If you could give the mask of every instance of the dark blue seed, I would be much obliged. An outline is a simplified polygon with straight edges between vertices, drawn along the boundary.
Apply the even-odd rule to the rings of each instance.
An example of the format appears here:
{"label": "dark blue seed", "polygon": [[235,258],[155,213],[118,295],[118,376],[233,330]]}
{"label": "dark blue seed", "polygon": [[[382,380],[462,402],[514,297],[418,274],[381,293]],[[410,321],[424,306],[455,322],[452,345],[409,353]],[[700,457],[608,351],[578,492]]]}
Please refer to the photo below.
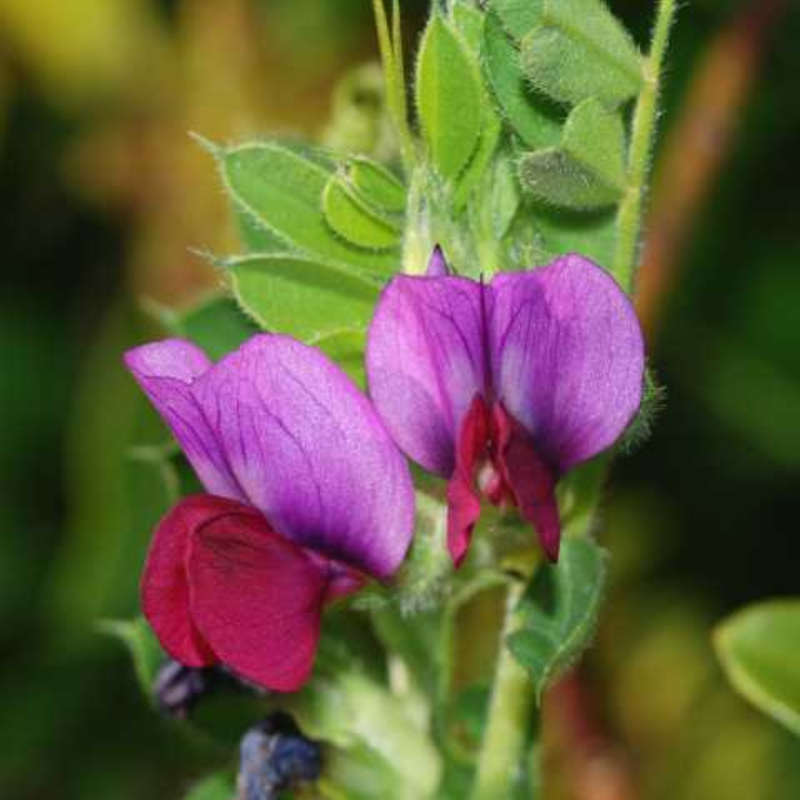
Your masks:
{"label": "dark blue seed", "polygon": [[322,764],[321,748],[319,744],[303,736],[293,719],[286,714],[278,713],[252,728],[244,735],[240,747],[241,759],[238,785],[240,800],[275,800],[281,792],[299,783],[316,780],[320,775]]}

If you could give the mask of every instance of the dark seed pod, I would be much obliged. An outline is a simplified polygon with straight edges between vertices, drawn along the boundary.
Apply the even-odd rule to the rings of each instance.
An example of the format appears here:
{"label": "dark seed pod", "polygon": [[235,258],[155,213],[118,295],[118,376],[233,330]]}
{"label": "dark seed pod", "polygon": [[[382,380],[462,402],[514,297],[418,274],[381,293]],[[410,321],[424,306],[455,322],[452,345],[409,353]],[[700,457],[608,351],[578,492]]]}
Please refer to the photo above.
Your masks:
{"label": "dark seed pod", "polygon": [[322,765],[322,752],[318,743],[304,737],[291,716],[278,712],[251,729],[244,735],[240,747],[241,759],[238,786],[239,800],[275,800],[280,793],[299,783],[317,780],[320,774]]}

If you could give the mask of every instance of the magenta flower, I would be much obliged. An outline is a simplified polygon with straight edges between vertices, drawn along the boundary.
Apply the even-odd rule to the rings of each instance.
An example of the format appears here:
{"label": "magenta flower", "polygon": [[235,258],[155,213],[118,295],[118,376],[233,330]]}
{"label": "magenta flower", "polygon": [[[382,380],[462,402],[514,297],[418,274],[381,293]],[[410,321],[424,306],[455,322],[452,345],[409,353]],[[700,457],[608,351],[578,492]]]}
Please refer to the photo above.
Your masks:
{"label": "magenta flower", "polygon": [[641,401],[644,361],[642,333],[630,300],[605,271],[579,255],[562,256],[546,267],[523,272],[497,274],[489,284],[449,275],[438,250],[426,277],[397,276],[382,294],[368,335],[367,369],[373,402],[402,451],[428,471],[448,478],[448,545],[456,566],[464,559],[479,512],[481,494],[495,504],[513,503],[534,527],[549,559],[557,560],[560,541],[560,520],[555,495],[555,484],[572,468],[612,445],[635,415]]}
{"label": "magenta flower", "polygon": [[293,691],[300,687],[311,673],[324,606],[359,589],[368,576],[385,580],[398,568],[409,546],[413,531],[414,495],[408,468],[372,407],[347,376],[319,352],[281,335],[258,335],[215,365],[189,341],[169,340],[139,347],[126,353],[125,363],[173,432],[208,493],[183,499],[159,524],[150,548],[141,585],[144,612],[168,654],[192,668],[221,662],[245,678],[276,691]]}

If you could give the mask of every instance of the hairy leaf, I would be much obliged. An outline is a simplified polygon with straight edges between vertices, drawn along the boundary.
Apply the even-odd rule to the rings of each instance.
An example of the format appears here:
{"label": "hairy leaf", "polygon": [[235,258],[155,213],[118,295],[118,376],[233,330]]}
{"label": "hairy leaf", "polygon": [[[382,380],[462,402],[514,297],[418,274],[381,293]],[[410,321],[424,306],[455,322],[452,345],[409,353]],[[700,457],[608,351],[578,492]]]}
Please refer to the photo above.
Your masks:
{"label": "hairy leaf", "polygon": [[491,216],[493,233],[497,240],[501,240],[508,232],[520,205],[520,193],[516,178],[515,169],[510,159],[505,156],[496,160],[493,166],[493,178],[491,186],[490,199]]}
{"label": "hairy leaf", "polygon": [[513,37],[520,39],[540,22],[542,10],[543,0],[493,0],[490,7],[498,16],[506,30]]}
{"label": "hairy leaf", "polygon": [[386,250],[398,246],[400,239],[399,229],[394,223],[376,213],[358,197],[349,184],[340,175],[334,175],[329,179],[323,194],[323,207],[326,220],[335,233],[357,247],[373,250]]}
{"label": "hairy leaf", "polygon": [[541,700],[544,691],[562,672],[576,661],[587,647],[593,636],[606,578],[606,555],[597,545],[586,539],[571,538],[563,541],[558,565],[542,565],[520,604],[521,628],[509,637],[508,645],[518,662],[529,671],[536,687],[537,699]]}
{"label": "hairy leaf", "polygon": [[284,239],[280,237],[272,230],[265,227],[256,217],[240,208],[234,207],[233,211],[235,216],[241,241],[246,251],[251,252],[292,252],[296,249]]}
{"label": "hairy leaf", "polygon": [[486,119],[480,138],[478,147],[464,172],[460,177],[454,199],[454,206],[457,212],[462,210],[469,200],[472,193],[479,185],[491,161],[498,144],[502,131],[501,123],[491,109],[487,109]]}
{"label": "hairy leaf", "polygon": [[520,175],[523,185],[534,197],[554,205],[577,209],[587,209],[598,208],[616,203],[620,196],[619,190],[606,184],[593,172],[560,148],[547,148],[525,155],[520,164]]}
{"label": "hairy leaf", "polygon": [[421,42],[416,85],[418,110],[423,134],[432,162],[443,178],[450,179],[456,177],[469,160],[478,143],[482,124],[481,87],[477,65],[460,40],[440,14],[434,14]]}
{"label": "hairy leaf", "polygon": [[452,6],[451,13],[454,26],[472,52],[476,55],[480,55],[485,15],[468,0],[455,0]]}
{"label": "hairy leaf", "polygon": [[488,13],[484,31],[484,66],[489,82],[496,98],[511,127],[528,146],[543,147],[554,144],[560,139],[561,125],[557,111],[550,106],[547,101],[531,89],[522,70],[520,54],[516,45],[507,35],[497,13]]}
{"label": "hairy leaf", "polygon": [[324,155],[306,148],[295,148],[275,143],[258,143],[243,145],[220,151],[218,156],[224,184],[236,208],[284,242],[286,249],[294,249],[330,264],[356,267],[365,271],[386,275],[396,270],[399,264],[399,254],[366,252],[341,240],[327,225],[322,209],[323,192],[333,172],[333,165]]}
{"label": "hairy leaf", "polygon": [[406,190],[402,183],[388,170],[380,164],[364,157],[354,157],[348,161],[346,169],[347,176],[353,186],[360,194],[364,201],[379,209],[392,213],[401,213],[405,210],[406,202]]}
{"label": "hairy leaf", "polygon": [[630,36],[600,0],[542,0],[538,23],[521,40],[522,63],[525,74],[534,86],[555,100],[574,104],[593,96],[610,106],[616,106],[637,94],[642,84],[642,67],[640,55]]}
{"label": "hairy leaf", "polygon": [[305,342],[312,342],[339,331],[365,329],[371,318],[379,290],[379,285],[340,269],[300,257],[260,255],[228,260],[225,265],[230,274],[234,294],[247,313],[263,328],[270,331],[289,334]]}
{"label": "hairy leaf", "polygon": [[551,204],[578,209],[593,209],[617,203],[624,193],[626,181],[625,162],[625,136],[622,118],[618,113],[609,111],[596,99],[590,98],[574,108],[567,121],[560,146],[535,151],[524,156],[520,165],[520,174],[523,185],[536,197]]}
{"label": "hairy leaf", "polygon": [[622,193],[626,185],[625,150],[625,133],[622,117],[618,112],[608,111],[596,98],[589,98],[575,107],[568,117],[564,130],[562,144],[563,150],[597,177],[600,181]]}

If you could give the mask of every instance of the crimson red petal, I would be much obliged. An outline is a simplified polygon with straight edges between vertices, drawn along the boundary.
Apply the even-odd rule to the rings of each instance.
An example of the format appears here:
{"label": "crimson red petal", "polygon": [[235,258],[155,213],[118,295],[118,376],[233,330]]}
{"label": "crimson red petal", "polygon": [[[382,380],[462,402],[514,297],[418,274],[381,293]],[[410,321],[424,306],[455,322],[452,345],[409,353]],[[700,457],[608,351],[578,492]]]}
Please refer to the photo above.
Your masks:
{"label": "crimson red petal", "polygon": [[202,522],[228,509],[229,501],[206,495],[185,498],[165,516],[156,529],[148,554],[141,582],[141,597],[143,612],[165,650],[176,660],[189,667],[199,667],[212,664],[217,660],[193,622],[189,608],[189,588],[186,573],[186,561],[191,533]]}
{"label": "crimson red petal", "polygon": [[548,558],[554,563],[558,560],[561,535],[560,517],[555,494],[556,478],[553,471],[539,455],[525,429],[510,416],[501,405],[494,406],[494,422],[497,430],[499,464],[505,479],[513,494],[522,516],[534,526],[541,544]]}
{"label": "crimson red petal", "polygon": [[485,454],[489,433],[489,420],[487,407],[481,395],[475,395],[461,425],[457,446],[455,471],[448,485],[447,493],[448,505],[448,548],[455,566],[460,566],[467,552],[475,524],[479,518],[481,507],[480,498],[475,486],[475,473],[477,461]]}
{"label": "crimson red petal", "polygon": [[[214,517],[197,528],[191,541],[188,568],[192,617],[220,660],[241,676],[271,690],[289,692],[300,688],[311,673],[319,635],[321,611],[326,601],[342,595],[338,565],[296,544],[272,530],[265,518],[251,508],[232,503],[229,513]],[[357,587],[354,581],[350,591]]]}

